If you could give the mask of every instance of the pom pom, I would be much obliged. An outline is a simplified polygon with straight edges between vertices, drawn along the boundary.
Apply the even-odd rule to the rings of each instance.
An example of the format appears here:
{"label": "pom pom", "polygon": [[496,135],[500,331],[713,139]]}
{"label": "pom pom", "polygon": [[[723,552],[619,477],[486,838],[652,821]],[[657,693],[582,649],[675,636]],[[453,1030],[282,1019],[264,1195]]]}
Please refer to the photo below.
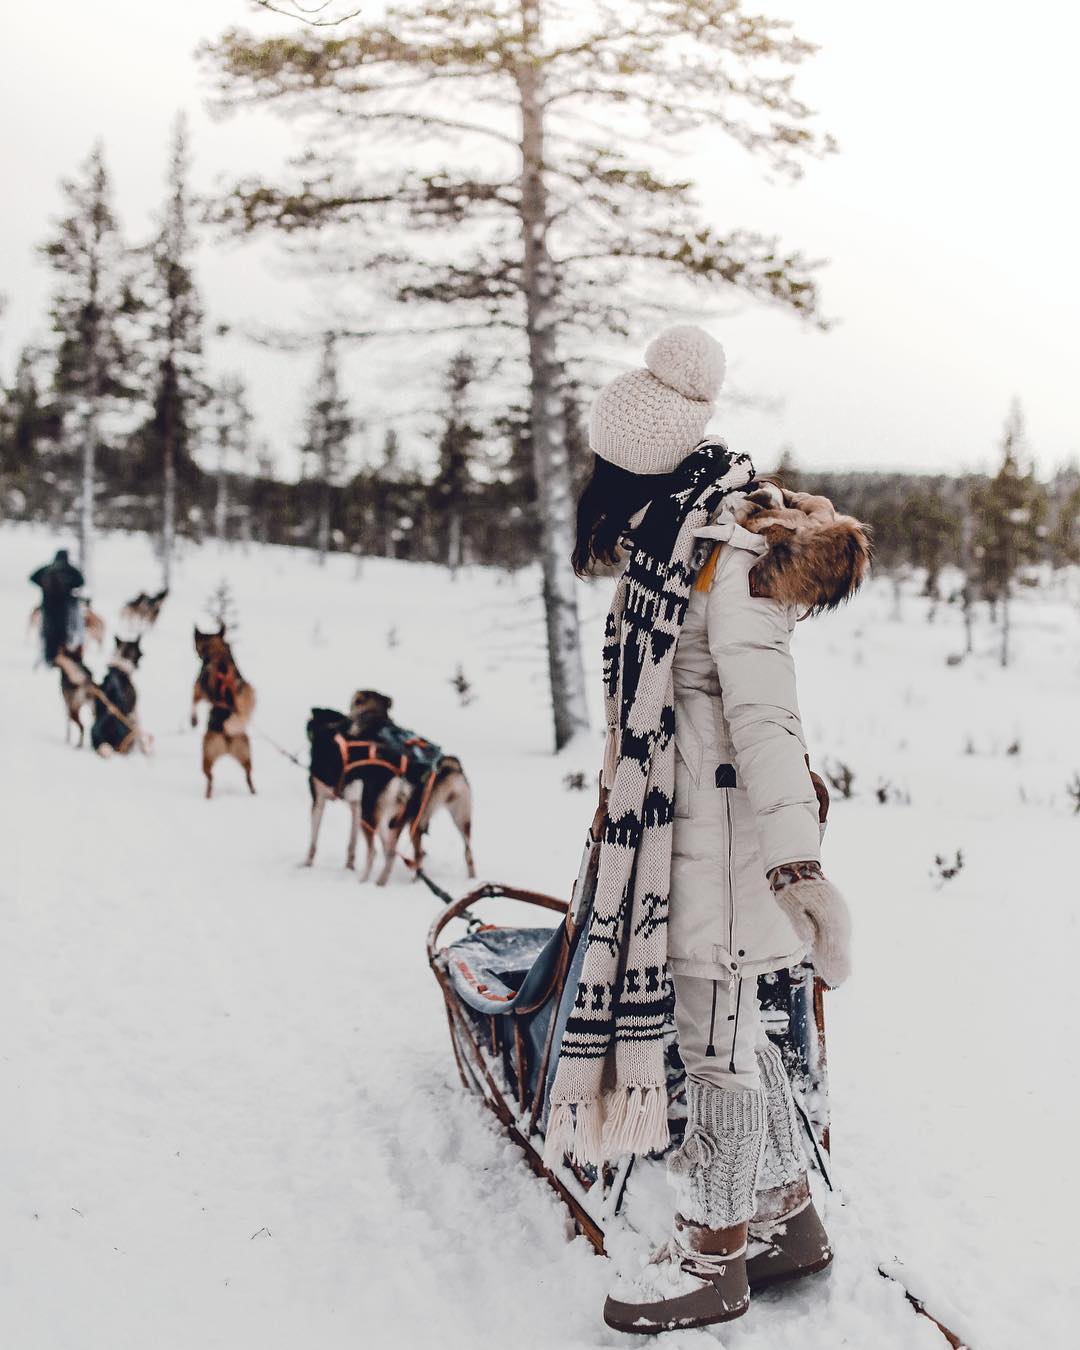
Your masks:
{"label": "pom pom", "polygon": [[722,385],[725,371],[725,356],[722,346],[700,327],[693,325],[676,325],[663,330],[648,346],[645,356],[646,366],[655,377],[687,398],[705,402],[714,400]]}

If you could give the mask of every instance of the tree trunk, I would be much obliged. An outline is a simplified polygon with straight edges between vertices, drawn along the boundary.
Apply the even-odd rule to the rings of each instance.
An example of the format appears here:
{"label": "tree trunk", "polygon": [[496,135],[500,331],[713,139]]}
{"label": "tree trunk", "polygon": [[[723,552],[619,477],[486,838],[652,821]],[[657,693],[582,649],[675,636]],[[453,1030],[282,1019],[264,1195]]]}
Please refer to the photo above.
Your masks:
{"label": "tree trunk", "polygon": [[227,533],[228,503],[228,486],[223,453],[217,476],[214,522],[215,536],[219,542],[225,542]]}
{"label": "tree trunk", "polygon": [[1008,667],[1010,656],[1010,608],[1008,591],[1002,595],[1001,606],[1001,640],[1000,663],[1003,669]]}
{"label": "tree trunk", "polygon": [[177,455],[181,414],[178,378],[174,356],[171,349],[163,359],[160,369],[161,390],[159,407],[163,463],[161,560],[162,570],[162,586],[167,589],[171,582],[172,566],[175,547],[177,483]]}
{"label": "tree trunk", "polygon": [[173,436],[167,431],[163,448],[163,505],[161,555],[161,569],[162,587],[168,589],[171,583],[172,565],[175,543],[176,497],[176,475],[175,448]]}
{"label": "tree trunk", "polygon": [[451,510],[448,521],[447,550],[447,566],[453,578],[462,565],[463,558],[462,535],[463,537],[461,512]]}
{"label": "tree trunk", "polygon": [[528,61],[528,53],[534,45],[540,22],[538,0],[521,0],[522,32],[526,57],[516,71],[522,117],[521,215],[524,247],[523,276],[531,383],[531,433],[541,538],[541,557],[550,680],[556,751],[589,726],[575,578],[570,561],[574,541],[572,487],[556,345],[555,280],[547,243],[548,211],[544,169],[544,134],[540,66]]}
{"label": "tree trunk", "polygon": [[82,470],[79,523],[79,540],[80,568],[85,580],[87,594],[92,593],[92,580],[95,522],[95,476],[98,423],[96,395],[91,394],[89,406],[83,427]]}
{"label": "tree trunk", "polygon": [[317,541],[318,559],[320,566],[325,565],[330,542],[330,495],[328,486],[324,483],[321,489],[317,533]]}

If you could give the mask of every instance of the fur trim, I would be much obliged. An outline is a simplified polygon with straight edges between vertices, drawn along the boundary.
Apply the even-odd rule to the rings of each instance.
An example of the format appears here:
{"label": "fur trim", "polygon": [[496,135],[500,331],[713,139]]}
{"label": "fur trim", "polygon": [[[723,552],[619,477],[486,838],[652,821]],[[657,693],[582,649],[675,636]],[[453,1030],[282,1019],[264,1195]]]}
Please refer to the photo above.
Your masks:
{"label": "fur trim", "polygon": [[749,531],[760,535],[769,543],[769,551],[751,570],[751,584],[755,594],[769,597],[786,606],[792,606],[811,614],[833,609],[853,596],[869,572],[871,553],[868,527],[852,517],[838,514],[827,498],[782,490],[771,484],[766,484],[748,496],[740,510],[740,522]]}

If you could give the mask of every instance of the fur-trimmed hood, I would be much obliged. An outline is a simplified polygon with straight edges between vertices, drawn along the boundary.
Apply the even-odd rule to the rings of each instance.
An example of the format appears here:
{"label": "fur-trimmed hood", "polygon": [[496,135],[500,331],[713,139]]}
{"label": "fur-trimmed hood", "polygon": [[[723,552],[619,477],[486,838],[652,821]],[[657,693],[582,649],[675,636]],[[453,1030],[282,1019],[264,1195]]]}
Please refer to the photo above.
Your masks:
{"label": "fur-trimmed hood", "polygon": [[[761,482],[748,494],[733,494],[725,510],[747,531],[759,536],[768,544],[768,550],[751,570],[751,585],[756,595],[767,596],[806,615],[832,610],[853,596],[869,573],[872,552],[869,526],[837,511],[830,500],[824,496],[792,492],[770,482]],[[589,574],[596,577],[617,576],[625,564],[628,542],[624,540],[617,561],[609,566],[594,564]],[[717,547],[700,571],[695,589],[708,591],[719,552]],[[629,520],[628,533],[640,524],[649,509],[648,503]]]}
{"label": "fur-trimmed hood", "polygon": [[871,548],[868,527],[851,516],[838,513],[831,502],[823,496],[791,492],[771,483],[763,483],[733,505],[733,513],[742,527],[764,539],[770,547],[751,572],[754,592],[810,614],[835,608],[854,595],[870,570]]}

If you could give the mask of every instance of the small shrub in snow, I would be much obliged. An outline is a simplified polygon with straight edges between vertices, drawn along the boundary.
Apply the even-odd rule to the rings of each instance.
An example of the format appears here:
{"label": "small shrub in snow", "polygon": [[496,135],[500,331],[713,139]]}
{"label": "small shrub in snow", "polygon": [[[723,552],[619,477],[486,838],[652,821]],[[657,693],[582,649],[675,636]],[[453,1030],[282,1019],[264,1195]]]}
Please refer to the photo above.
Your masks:
{"label": "small shrub in snow", "polygon": [[964,867],[962,851],[958,849],[955,853],[955,857],[951,860],[942,855],[935,855],[934,864],[930,874],[936,878],[939,887],[946,882],[956,877]]}
{"label": "small shrub in snow", "polygon": [[1073,803],[1074,813],[1080,815],[1080,772],[1073,775],[1073,777],[1066,787],[1067,794]]}
{"label": "small shrub in snow", "polygon": [[842,762],[838,762],[834,764],[825,764],[824,769],[824,775],[832,789],[844,799],[850,799],[853,795],[854,773],[850,767]]}
{"label": "small shrub in snow", "polygon": [[394,649],[398,647],[400,640],[396,626],[392,626],[387,633],[386,644],[389,649]]}
{"label": "small shrub in snow", "polygon": [[894,785],[888,780],[881,779],[875,789],[875,796],[879,803],[884,805],[891,803],[905,805],[911,805],[911,797],[909,792]]}
{"label": "small shrub in snow", "polygon": [[217,627],[225,627],[234,634],[238,626],[238,613],[234,595],[227,579],[223,577],[218,585],[205,602],[205,609]]}
{"label": "small shrub in snow", "polygon": [[563,779],[563,785],[569,791],[583,791],[587,786],[587,779],[584,771],[575,771],[566,774]]}
{"label": "small shrub in snow", "polygon": [[472,687],[464,673],[463,669],[460,664],[450,682],[456,693],[462,706],[467,706],[473,702],[475,697]]}
{"label": "small shrub in snow", "polygon": [[1016,738],[1006,749],[1006,755],[1011,756],[1019,756],[1021,749],[1021,744],[1019,738]]}

